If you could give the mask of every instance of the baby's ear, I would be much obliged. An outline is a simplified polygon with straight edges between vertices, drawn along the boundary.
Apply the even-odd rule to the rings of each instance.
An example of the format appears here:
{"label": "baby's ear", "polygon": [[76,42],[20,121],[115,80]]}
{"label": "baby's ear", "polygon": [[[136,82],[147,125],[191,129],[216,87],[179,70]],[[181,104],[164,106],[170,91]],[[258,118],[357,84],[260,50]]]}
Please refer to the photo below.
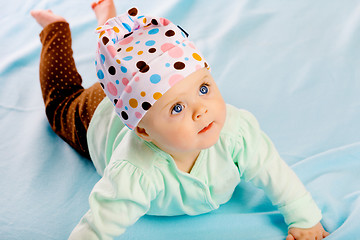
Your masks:
{"label": "baby's ear", "polygon": [[151,142],[152,139],[151,138],[147,132],[146,133],[146,129],[141,127],[137,126],[134,130],[137,136],[144,140],[144,141]]}

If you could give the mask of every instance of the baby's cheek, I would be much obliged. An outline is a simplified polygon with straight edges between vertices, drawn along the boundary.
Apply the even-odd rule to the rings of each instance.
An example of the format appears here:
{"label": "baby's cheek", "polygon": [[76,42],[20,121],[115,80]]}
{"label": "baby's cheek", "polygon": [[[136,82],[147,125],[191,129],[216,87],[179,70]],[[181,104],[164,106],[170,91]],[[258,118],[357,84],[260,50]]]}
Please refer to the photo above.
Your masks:
{"label": "baby's cheek", "polygon": [[175,146],[181,149],[186,149],[190,148],[193,144],[192,141],[194,137],[189,134],[189,130],[188,130],[185,128],[179,127],[176,132],[177,133],[173,133],[173,135],[171,143]]}

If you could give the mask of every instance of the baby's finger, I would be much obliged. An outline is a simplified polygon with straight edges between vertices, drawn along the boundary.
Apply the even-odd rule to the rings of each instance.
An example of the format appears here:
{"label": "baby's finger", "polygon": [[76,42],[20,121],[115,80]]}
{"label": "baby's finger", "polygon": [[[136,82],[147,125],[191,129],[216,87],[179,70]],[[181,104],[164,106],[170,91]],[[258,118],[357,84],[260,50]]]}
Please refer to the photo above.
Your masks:
{"label": "baby's finger", "polygon": [[324,238],[330,235],[330,233],[329,233],[325,231],[324,230],[323,235]]}
{"label": "baby's finger", "polygon": [[315,240],[321,240],[325,237],[323,237],[323,233],[320,233],[316,235]]}
{"label": "baby's finger", "polygon": [[286,237],[286,240],[295,240],[294,236],[290,234]]}

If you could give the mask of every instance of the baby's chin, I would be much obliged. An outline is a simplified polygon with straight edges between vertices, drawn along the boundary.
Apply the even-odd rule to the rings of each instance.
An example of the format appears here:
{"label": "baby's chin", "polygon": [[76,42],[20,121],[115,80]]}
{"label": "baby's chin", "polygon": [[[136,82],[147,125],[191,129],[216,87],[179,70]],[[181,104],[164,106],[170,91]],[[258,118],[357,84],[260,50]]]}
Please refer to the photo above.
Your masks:
{"label": "baby's chin", "polygon": [[208,149],[214,146],[217,142],[217,141],[211,144],[207,145],[206,145],[200,150],[203,150]]}
{"label": "baby's chin", "polygon": [[212,139],[207,139],[207,141],[203,143],[202,149],[207,149],[212,147],[218,142],[220,135],[220,131],[219,134],[215,137],[210,138]]}

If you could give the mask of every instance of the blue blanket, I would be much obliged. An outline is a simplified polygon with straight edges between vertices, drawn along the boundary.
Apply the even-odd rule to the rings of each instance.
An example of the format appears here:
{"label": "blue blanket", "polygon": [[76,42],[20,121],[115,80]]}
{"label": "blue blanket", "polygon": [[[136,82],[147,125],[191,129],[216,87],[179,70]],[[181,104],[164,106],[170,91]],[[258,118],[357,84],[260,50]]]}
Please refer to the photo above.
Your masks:
{"label": "blue blanket", "polygon": [[[271,137],[282,157],[295,171],[311,193],[323,212],[323,225],[331,234],[328,239],[359,239],[360,217],[360,20],[360,4],[358,0],[340,1],[317,0],[289,1],[276,0],[270,1],[241,0],[223,1],[158,0],[146,1],[135,0],[115,2],[119,14],[136,5],[144,13],[168,18],[185,29],[211,65],[213,74],[226,101],[238,107],[251,111],[258,119],[264,131]],[[30,17],[29,11],[33,9],[51,9],[68,20],[72,29],[74,57],[85,86],[91,86],[96,80],[94,61],[96,41],[96,19],[90,7],[91,1],[80,0],[74,1],[0,1],[0,132],[0,238],[9,240],[20,239],[66,239],[83,214],[88,210],[88,195],[99,178],[91,162],[83,158],[53,133],[46,119],[40,90],[38,69],[41,46],[38,36],[42,28]],[[144,216],[119,239],[255,239],[285,239],[287,228],[282,217],[260,190],[247,183],[240,183],[230,201],[211,213],[198,216],[158,217]]]}

